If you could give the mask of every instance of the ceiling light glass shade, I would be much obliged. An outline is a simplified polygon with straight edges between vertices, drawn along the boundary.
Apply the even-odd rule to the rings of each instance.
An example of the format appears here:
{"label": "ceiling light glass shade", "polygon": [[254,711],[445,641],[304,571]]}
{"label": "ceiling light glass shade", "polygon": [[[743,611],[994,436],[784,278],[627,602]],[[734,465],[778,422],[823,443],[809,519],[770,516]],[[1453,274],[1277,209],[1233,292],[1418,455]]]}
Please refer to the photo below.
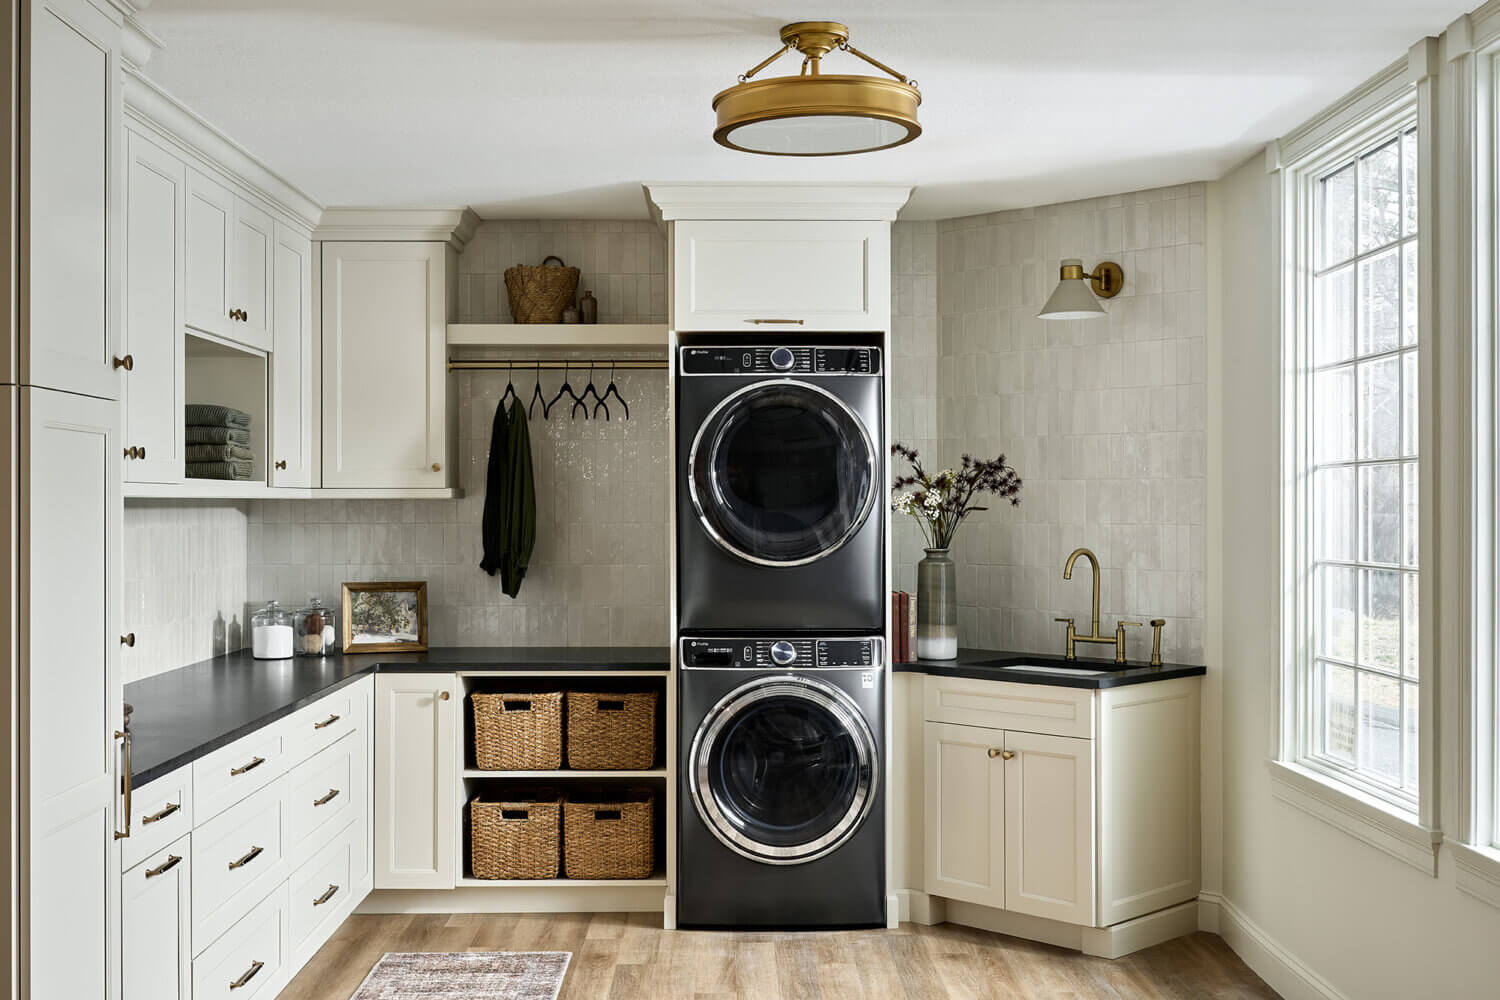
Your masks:
{"label": "ceiling light glass shade", "polygon": [[1092,290],[1090,281],[1082,272],[1082,261],[1078,259],[1066,259],[1061,262],[1064,276],[1038,315],[1040,319],[1055,320],[1090,319],[1107,314]]}
{"label": "ceiling light glass shade", "polygon": [[921,94],[909,84],[868,76],[832,75],[770,78],[741,84],[717,94],[712,103],[718,119],[713,139],[724,146],[745,152],[791,156],[845,155],[886,149],[913,141],[922,131],[916,116]]}

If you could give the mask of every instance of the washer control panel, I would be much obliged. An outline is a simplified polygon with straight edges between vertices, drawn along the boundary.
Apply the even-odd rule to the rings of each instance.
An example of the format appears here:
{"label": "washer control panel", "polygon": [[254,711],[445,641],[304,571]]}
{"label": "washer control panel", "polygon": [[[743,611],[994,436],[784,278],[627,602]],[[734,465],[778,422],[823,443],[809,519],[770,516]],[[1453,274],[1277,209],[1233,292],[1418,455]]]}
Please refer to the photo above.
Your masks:
{"label": "washer control panel", "polygon": [[877,668],[883,666],[881,638],[793,638],[685,638],[681,640],[681,665],[687,668],[774,669]]}
{"label": "washer control panel", "polygon": [[681,371],[683,375],[819,374],[824,375],[880,375],[880,349],[874,347],[760,346],[681,347]]}

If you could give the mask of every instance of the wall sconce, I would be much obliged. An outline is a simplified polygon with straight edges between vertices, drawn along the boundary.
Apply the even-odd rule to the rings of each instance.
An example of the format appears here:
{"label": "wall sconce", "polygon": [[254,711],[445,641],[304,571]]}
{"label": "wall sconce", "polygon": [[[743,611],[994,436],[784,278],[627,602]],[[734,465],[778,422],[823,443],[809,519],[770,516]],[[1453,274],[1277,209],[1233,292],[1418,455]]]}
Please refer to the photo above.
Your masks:
{"label": "wall sconce", "polygon": [[1107,314],[1097,299],[1115,297],[1123,287],[1124,277],[1123,269],[1116,263],[1109,261],[1101,262],[1092,273],[1085,273],[1081,259],[1069,258],[1061,261],[1060,282],[1038,315],[1042,319],[1055,320],[1088,319]]}

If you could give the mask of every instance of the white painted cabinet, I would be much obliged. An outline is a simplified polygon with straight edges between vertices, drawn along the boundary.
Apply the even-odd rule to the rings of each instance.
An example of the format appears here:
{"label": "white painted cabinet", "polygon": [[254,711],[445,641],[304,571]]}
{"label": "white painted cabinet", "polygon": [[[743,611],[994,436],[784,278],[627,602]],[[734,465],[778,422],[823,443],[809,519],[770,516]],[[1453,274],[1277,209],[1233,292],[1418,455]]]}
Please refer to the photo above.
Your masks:
{"label": "white painted cabinet", "polygon": [[453,889],[456,880],[458,715],[457,678],[451,674],[377,674],[375,687],[374,850],[374,888]]}
{"label": "white painted cabinet", "polygon": [[272,275],[275,240],[273,221],[268,214],[237,195],[233,199],[234,212],[229,257],[231,263],[230,304],[233,313],[231,338],[238,342],[260,350],[270,350],[272,346]]}
{"label": "white painted cabinet", "polygon": [[277,221],[272,246],[272,350],[270,362],[271,423],[269,453],[269,483],[274,486],[308,487],[314,484],[316,403],[312,311],[312,241]]}
{"label": "white painted cabinet", "polygon": [[122,876],[121,912],[122,1000],[191,1000],[191,958],[189,921],[191,856],[187,835],[164,849],[144,859]]}
{"label": "white painted cabinet", "polygon": [[1004,733],[978,727],[925,722],[925,831],[927,848],[925,860],[926,892],[1001,908],[1005,906],[1005,768],[989,752],[1002,749]]}
{"label": "white painted cabinet", "polygon": [[421,242],[328,242],[322,247],[322,486],[350,488],[446,488],[454,482],[450,427],[456,426],[456,402],[446,367],[446,327],[456,304],[456,253],[446,244]]}
{"label": "white painted cabinet", "polygon": [[126,449],[137,449],[122,456],[125,480],[132,482],[179,482],[184,476],[184,404],[183,293],[184,256],[182,252],[187,176],[183,162],[139,134],[127,132],[125,294],[125,318],[122,348],[127,366],[123,376],[123,441]]}
{"label": "white painted cabinet", "polygon": [[1004,751],[1000,759],[1005,773],[1005,907],[1011,911],[1082,925],[1094,924],[1094,821],[1093,740],[1011,731],[1004,734]]}
{"label": "white painted cabinet", "polygon": [[21,254],[21,330],[17,382],[111,399],[118,397],[119,377],[113,363],[118,351],[116,215],[119,211],[121,73],[119,63],[120,25],[89,0],[23,0],[21,7],[22,152]]}
{"label": "white painted cabinet", "polygon": [[200,331],[228,338],[232,337],[234,321],[230,317],[231,270],[230,249],[234,223],[234,199],[228,189],[197,170],[189,168],[187,179],[185,254],[185,323]]}
{"label": "white painted cabinet", "polygon": [[759,221],[679,221],[673,224],[673,326],[680,331],[766,332],[775,331],[885,331],[890,323],[889,226],[888,222],[763,220]]}

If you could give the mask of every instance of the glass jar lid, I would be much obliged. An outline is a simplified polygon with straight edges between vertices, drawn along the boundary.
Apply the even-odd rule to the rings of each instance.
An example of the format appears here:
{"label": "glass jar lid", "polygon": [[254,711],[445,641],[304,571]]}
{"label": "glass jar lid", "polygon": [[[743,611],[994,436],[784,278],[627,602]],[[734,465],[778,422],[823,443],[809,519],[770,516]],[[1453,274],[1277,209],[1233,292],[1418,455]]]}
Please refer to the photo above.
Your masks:
{"label": "glass jar lid", "polygon": [[252,626],[292,625],[292,614],[281,607],[277,601],[271,600],[261,609],[252,614]]}

